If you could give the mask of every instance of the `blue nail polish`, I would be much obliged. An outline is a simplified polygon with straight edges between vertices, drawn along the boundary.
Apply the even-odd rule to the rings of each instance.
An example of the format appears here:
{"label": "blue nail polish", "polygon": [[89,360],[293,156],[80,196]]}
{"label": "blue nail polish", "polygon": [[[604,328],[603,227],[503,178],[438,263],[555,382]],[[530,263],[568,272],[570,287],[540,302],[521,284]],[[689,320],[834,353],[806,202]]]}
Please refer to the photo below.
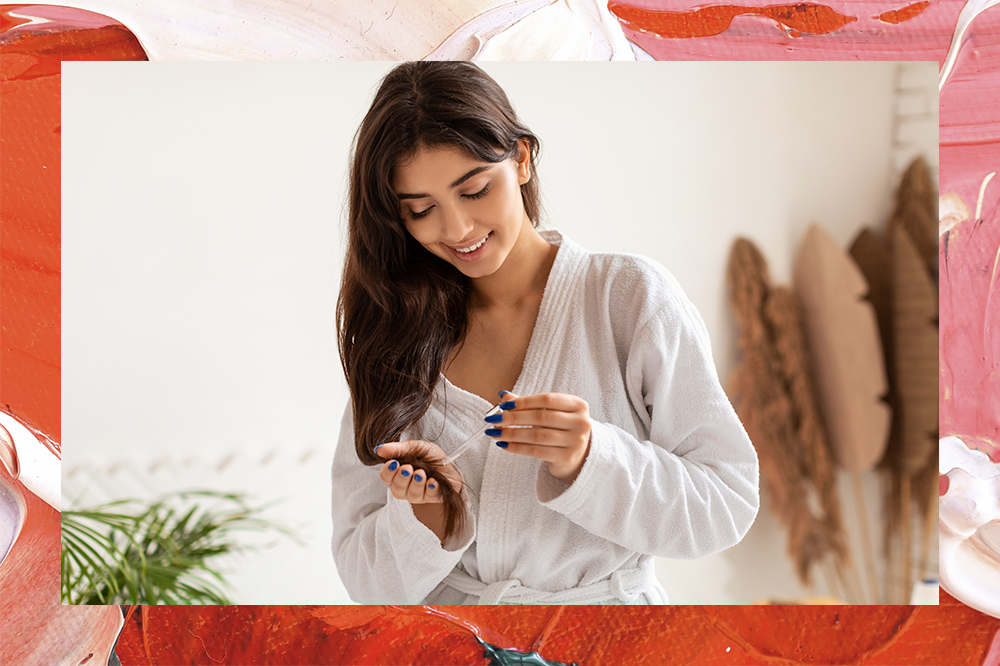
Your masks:
{"label": "blue nail polish", "polygon": [[507,401],[500,404],[499,407],[502,410],[509,410],[515,408],[516,404],[514,401]]}
{"label": "blue nail polish", "polygon": [[419,474],[415,474],[414,477],[414,481],[419,482],[423,481],[422,480],[422,476]]}
{"label": "blue nail polish", "polygon": [[380,443],[373,448],[373,452],[374,452],[377,454],[378,449],[382,446],[384,446],[385,443]]}
{"label": "blue nail polish", "polygon": [[498,394],[498,396],[502,398],[504,395],[510,393],[510,392],[505,390],[501,390]]}
{"label": "blue nail polish", "polygon": [[500,423],[503,419],[503,414],[496,414],[490,415],[484,418],[485,421],[491,423]]}
{"label": "blue nail polish", "polygon": [[496,443],[500,448],[504,448],[504,449],[508,448],[508,442],[502,441],[497,441]]}
{"label": "blue nail polish", "polygon": [[437,487],[433,484],[428,484],[428,488],[432,490],[433,490]]}
{"label": "blue nail polish", "polygon": [[388,468],[391,471],[395,471],[398,466],[398,462],[397,461],[393,461],[389,463]]}
{"label": "blue nail polish", "polygon": [[410,472],[406,470],[402,470],[401,473],[403,477],[408,477],[410,474]]}
{"label": "blue nail polish", "polygon": [[485,435],[492,437],[497,437],[502,435],[502,430],[498,429],[485,429]]}

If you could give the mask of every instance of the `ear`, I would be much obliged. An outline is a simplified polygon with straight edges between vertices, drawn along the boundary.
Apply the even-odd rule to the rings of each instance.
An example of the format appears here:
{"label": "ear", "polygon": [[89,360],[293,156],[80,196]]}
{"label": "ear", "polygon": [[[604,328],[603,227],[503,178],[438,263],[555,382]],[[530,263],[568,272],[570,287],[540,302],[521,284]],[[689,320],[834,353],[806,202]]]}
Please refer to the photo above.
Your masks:
{"label": "ear", "polygon": [[519,153],[516,159],[517,164],[519,185],[523,185],[530,181],[531,177],[530,148],[530,144],[527,138],[523,138],[518,140]]}

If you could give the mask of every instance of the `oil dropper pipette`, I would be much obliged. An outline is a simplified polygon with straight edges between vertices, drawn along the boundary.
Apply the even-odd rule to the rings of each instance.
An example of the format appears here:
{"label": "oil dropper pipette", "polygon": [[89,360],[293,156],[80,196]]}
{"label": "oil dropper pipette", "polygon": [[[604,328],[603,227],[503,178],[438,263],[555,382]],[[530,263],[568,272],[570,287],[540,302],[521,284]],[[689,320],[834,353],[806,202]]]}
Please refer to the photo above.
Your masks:
{"label": "oil dropper pipette", "polygon": [[[485,437],[483,430],[484,428],[476,432],[464,442],[451,454],[444,460],[442,464],[448,464],[453,462],[461,455],[481,437]],[[486,414],[487,417],[501,412],[500,405],[499,404],[492,407]]]}

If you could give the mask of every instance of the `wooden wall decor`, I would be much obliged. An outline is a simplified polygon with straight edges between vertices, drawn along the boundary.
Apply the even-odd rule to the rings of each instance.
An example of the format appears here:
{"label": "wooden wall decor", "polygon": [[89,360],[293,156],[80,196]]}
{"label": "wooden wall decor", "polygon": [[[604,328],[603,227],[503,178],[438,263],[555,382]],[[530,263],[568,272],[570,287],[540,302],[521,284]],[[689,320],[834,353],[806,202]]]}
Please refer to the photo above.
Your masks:
{"label": "wooden wall decor", "polygon": [[868,291],[867,282],[852,260],[820,226],[814,225],[809,229],[796,257],[793,279],[805,313],[805,326],[814,361],[821,408],[828,430],[833,451],[840,466],[853,472],[871,470],[882,457],[887,442],[891,412],[883,401],[888,387],[883,356],[874,309],[864,298]]}
{"label": "wooden wall decor", "polygon": [[872,469],[883,456],[891,423],[891,410],[884,400],[888,389],[881,343],[874,308],[864,299],[868,292],[868,285],[856,264],[819,225],[811,225],[796,257],[793,273],[794,286],[801,300],[805,316],[808,343],[812,354],[820,404],[833,452],[840,466],[850,472],[860,519],[862,551],[864,555],[870,597],[873,601],[879,597],[879,587],[876,575],[860,473]]}

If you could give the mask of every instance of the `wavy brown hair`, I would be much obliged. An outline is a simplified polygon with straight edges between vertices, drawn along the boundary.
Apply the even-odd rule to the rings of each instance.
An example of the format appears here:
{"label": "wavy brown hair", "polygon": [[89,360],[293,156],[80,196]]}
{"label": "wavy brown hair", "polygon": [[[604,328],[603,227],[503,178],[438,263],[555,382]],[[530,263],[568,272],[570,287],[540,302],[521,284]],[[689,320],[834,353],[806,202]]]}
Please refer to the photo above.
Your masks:
{"label": "wavy brown hair", "polygon": [[[535,166],[539,145],[538,139],[520,121],[499,84],[470,62],[406,62],[386,74],[356,135],[352,156],[349,190],[348,243],[337,312],[338,341],[341,360],[352,397],[355,443],[358,457],[366,466],[386,462],[372,450],[381,442],[394,441],[425,414],[447,357],[463,341],[467,326],[467,305],[473,283],[457,269],[428,251],[406,231],[392,184],[397,166],[411,158],[419,147],[457,146],[478,161],[497,163],[519,155],[518,140],[528,140],[531,177],[521,188],[525,211],[535,225],[541,210]],[[422,468],[439,481],[448,517],[446,533],[455,533],[460,500],[433,460],[396,460]]]}

